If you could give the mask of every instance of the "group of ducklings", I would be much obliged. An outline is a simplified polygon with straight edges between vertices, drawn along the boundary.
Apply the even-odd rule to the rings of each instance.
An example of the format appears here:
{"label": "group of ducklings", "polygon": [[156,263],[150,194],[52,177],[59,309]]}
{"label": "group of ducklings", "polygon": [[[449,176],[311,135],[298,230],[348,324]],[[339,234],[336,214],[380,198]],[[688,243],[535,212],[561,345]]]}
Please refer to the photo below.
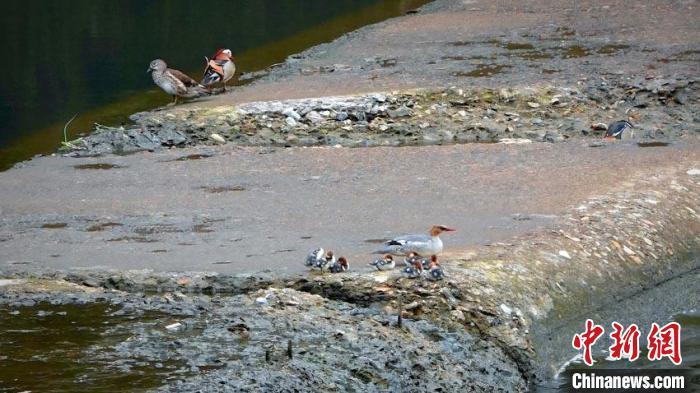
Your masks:
{"label": "group of ducklings", "polygon": [[[403,262],[404,266],[401,272],[405,277],[413,279],[417,278],[424,277],[432,281],[436,281],[444,279],[444,272],[438,261],[437,255],[433,255],[429,258],[420,256],[413,251],[404,257]],[[342,257],[337,258],[332,250],[327,251],[320,247],[310,252],[305,261],[305,266],[313,269],[317,269],[322,272],[341,273],[349,271],[349,263],[346,257]],[[396,262],[393,255],[388,254],[371,262],[367,265],[374,267],[379,271],[384,271],[393,270],[396,266]]]}
{"label": "group of ducklings", "polygon": [[[406,278],[415,278],[424,277],[432,281],[436,281],[444,279],[444,271],[439,263],[436,255],[433,255],[429,258],[421,256],[414,252],[411,252],[404,257],[402,273]],[[379,271],[393,270],[396,266],[396,262],[393,255],[387,254],[383,258],[379,258],[368,264],[374,267]]]}
{"label": "group of ducklings", "polygon": [[305,261],[305,266],[322,271],[327,271],[331,273],[338,273],[347,272],[349,269],[349,263],[345,257],[336,258],[333,251],[329,250],[327,252],[322,248],[318,248],[310,252]]}

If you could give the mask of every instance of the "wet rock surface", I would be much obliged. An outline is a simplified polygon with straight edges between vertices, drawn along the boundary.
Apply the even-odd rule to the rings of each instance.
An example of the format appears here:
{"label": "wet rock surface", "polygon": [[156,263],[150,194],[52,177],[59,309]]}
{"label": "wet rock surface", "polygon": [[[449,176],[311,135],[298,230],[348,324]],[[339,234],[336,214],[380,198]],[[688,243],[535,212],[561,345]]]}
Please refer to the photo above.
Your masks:
{"label": "wet rock surface", "polygon": [[[648,80],[627,80],[607,78],[572,88],[474,89],[452,87],[446,90],[384,93],[352,96],[244,103],[236,106],[191,109],[186,107],[160,112],[139,113],[132,116],[137,125],[127,129],[100,129],[95,133],[72,142],[68,154],[72,156],[93,156],[107,153],[122,154],[164,148],[228,142],[243,146],[335,146],[358,147],[420,145],[486,142],[491,143],[512,139],[556,143],[572,138],[599,138],[605,133],[607,122],[630,118],[636,126],[625,138],[641,140],[667,140],[700,133],[700,125],[688,117],[698,99],[697,83],[691,79],[663,78]],[[685,97],[683,105],[673,97]]]}
{"label": "wet rock surface", "polygon": [[381,308],[336,301],[288,288],[280,289],[272,287],[230,297],[212,297],[179,293],[140,296],[111,291],[61,292],[34,294],[2,291],[0,307],[13,315],[30,312],[28,307],[49,303],[53,305],[103,303],[109,305],[109,317],[133,319],[131,323],[112,326],[102,334],[106,339],[98,341],[83,350],[79,357],[89,359],[92,364],[100,364],[121,374],[135,373],[144,368],[165,369],[171,376],[162,391],[204,390],[237,391],[252,389],[278,392],[315,390],[378,391],[389,389],[424,391],[474,388],[505,392],[525,390],[525,382],[514,363],[496,345],[479,341],[457,326],[440,326],[426,319],[408,318],[398,328],[395,316]]}

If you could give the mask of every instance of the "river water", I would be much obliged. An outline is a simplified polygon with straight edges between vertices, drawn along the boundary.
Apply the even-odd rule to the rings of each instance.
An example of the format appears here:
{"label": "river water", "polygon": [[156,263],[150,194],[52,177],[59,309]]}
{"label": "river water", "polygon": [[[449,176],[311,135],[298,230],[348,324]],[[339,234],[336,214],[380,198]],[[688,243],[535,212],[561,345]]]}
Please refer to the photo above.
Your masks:
{"label": "river water", "polygon": [[[120,358],[116,349],[138,329],[164,332],[163,327],[176,320],[173,316],[153,312],[139,313],[128,312],[123,314],[119,312],[119,307],[103,303],[94,303],[83,305],[58,305],[40,304],[30,307],[0,307],[0,392],[41,391],[64,392],[82,391],[99,392],[139,392],[158,387],[174,379],[192,376],[208,370],[202,369],[194,371],[180,360],[170,359],[136,361]],[[683,367],[697,370],[700,366],[700,314],[681,314],[673,318],[683,325],[682,347],[684,359]],[[563,379],[535,390],[542,392],[569,392],[567,385]],[[598,358],[594,369],[629,368],[629,362],[611,362]],[[649,362],[641,358],[633,366],[637,369],[670,368],[668,362]],[[184,341],[198,334],[200,329],[196,328],[178,334]],[[571,364],[569,370],[580,369],[581,365]],[[206,326],[206,321],[202,320],[200,328]]]}
{"label": "river water", "polygon": [[77,118],[69,126],[69,138],[90,130],[94,122],[113,125],[128,121],[129,114],[168,103],[169,97],[154,88],[150,76],[144,72],[152,59],[160,57],[199,80],[204,64],[204,56],[210,56],[219,47],[229,47],[236,57],[239,71],[254,71],[284,60],[287,56],[365,25],[403,14],[427,2],[427,0],[250,0],[211,0],[205,3],[182,0],[165,0],[156,2],[93,0],[76,0],[69,3],[32,0],[3,2],[3,11],[0,15],[0,43],[8,54],[0,64],[0,71],[5,77],[0,85],[0,171],[36,154],[52,152],[61,141],[64,124],[77,113]]}

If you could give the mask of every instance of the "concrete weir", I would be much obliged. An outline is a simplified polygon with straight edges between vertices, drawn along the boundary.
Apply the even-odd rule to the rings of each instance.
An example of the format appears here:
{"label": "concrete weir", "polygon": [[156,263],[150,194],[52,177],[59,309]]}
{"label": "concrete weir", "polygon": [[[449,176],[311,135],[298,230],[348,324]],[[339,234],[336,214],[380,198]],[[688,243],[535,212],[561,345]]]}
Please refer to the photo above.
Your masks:
{"label": "concrete weir", "polygon": [[[86,296],[91,301],[103,301],[168,312],[197,304],[194,321],[207,317],[207,330],[231,330],[231,315],[240,319],[247,332],[263,342],[276,342],[287,336],[297,344],[300,353],[272,372],[254,359],[262,355],[243,345],[237,351],[253,351],[217,371],[180,380],[162,387],[165,392],[197,386],[214,387],[223,379],[232,386],[276,387],[278,392],[288,388],[318,389],[380,386],[422,389],[441,387],[446,390],[475,386],[503,391],[522,391],[551,379],[564,362],[576,353],[570,346],[571,337],[581,329],[584,319],[614,313],[626,299],[640,298],[657,287],[696,271],[700,266],[699,178],[691,168],[678,166],[627,181],[616,191],[587,200],[559,218],[554,226],[498,244],[444,254],[441,259],[448,276],[442,283],[398,278],[397,272],[357,272],[341,275],[276,276],[271,274],[159,273],[144,270],[126,272],[81,270],[33,273],[4,270],[1,276],[23,278],[0,286],[0,304],[10,304],[26,298],[71,302]],[[632,317],[655,316],[680,306],[661,297],[632,308]],[[168,346],[140,331],[132,345]],[[305,380],[303,374],[316,368],[331,367],[330,371],[315,371],[321,378]],[[691,285],[672,290],[687,293],[686,300],[698,290]],[[190,339],[195,343],[215,340],[205,334]],[[155,293],[147,304],[140,300],[143,292]],[[201,292],[228,296],[210,298]],[[188,353],[172,353],[175,359]],[[68,299],[55,295],[69,292]],[[397,327],[398,314],[404,322]],[[401,361],[391,356],[399,352]]]}
{"label": "concrete weir", "polygon": [[[556,2],[537,0],[514,2],[436,0],[409,15],[376,24],[290,57],[287,61],[251,76],[256,81],[225,94],[133,116],[134,123],[119,128],[98,126],[92,134],[67,143],[58,156],[36,158],[0,174],[0,345],[15,340],[1,335],[60,319],[68,331],[81,322],[94,334],[69,356],[86,386],[110,372],[132,379],[148,373],[148,389],[171,392],[191,391],[520,392],[557,386],[553,378],[576,353],[570,342],[589,317],[609,329],[610,320],[647,326],[700,307],[700,165],[697,6],[681,1],[659,2]],[[439,257],[447,278],[441,281],[402,278],[399,270],[378,273],[366,265],[376,244],[403,231],[421,232],[436,223],[459,228],[445,239],[446,252]],[[350,258],[351,271],[340,275],[302,271],[305,253],[319,245]],[[15,369],[0,368],[0,378],[36,380],[17,351],[17,360],[0,352],[0,366],[14,361]],[[611,122],[632,118],[636,134],[614,141],[601,139]],[[45,343],[33,335],[26,342]]]}

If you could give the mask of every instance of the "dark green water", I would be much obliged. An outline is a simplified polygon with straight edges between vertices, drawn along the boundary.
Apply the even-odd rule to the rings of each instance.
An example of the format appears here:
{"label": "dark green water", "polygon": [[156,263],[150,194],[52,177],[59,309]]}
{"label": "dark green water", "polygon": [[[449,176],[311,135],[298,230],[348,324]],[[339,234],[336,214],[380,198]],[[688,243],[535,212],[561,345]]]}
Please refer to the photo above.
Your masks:
{"label": "dark green water", "polygon": [[72,392],[81,391],[88,392],[142,391],[162,385],[175,365],[167,365],[161,368],[145,367],[141,369],[120,370],[115,361],[96,359],[86,352],[94,345],[109,347],[129,338],[129,325],[138,323],[156,328],[163,324],[166,318],[149,315],[136,318],[129,316],[116,317],[108,315],[118,309],[102,303],[84,305],[70,305],[52,306],[47,304],[10,310],[0,307],[0,392]]}
{"label": "dark green water", "polygon": [[63,124],[75,114],[80,114],[70,128],[71,135],[89,131],[93,123],[118,124],[127,120],[129,114],[167,103],[169,98],[155,89],[145,70],[152,59],[161,57],[174,67],[200,78],[205,56],[209,56],[219,47],[231,48],[241,72],[254,71],[284,60],[287,56],[319,43],[329,41],[348,31],[398,15],[423,4],[428,0],[211,0],[204,2],[181,0],[144,1],[74,0],[69,2],[41,0],[4,1],[0,18],[0,43],[6,54],[0,66],[4,81],[0,84],[0,171],[35,154],[52,152],[60,142]]}
{"label": "dark green water", "polygon": [[[101,303],[94,303],[85,305],[52,306],[47,304],[15,308],[0,307],[0,392],[19,392],[28,390],[38,392],[116,392],[140,392],[160,386],[175,378],[184,378],[194,373],[183,372],[183,364],[167,359],[161,359],[160,366],[147,361],[139,367],[119,368],[121,360],[110,351],[122,341],[129,340],[132,330],[138,327],[153,330],[161,330],[175,319],[165,314],[151,313],[139,314],[129,313],[119,316],[110,315],[120,308]],[[681,314],[674,319],[683,325],[682,341],[683,367],[697,370],[700,366],[700,314]],[[592,370],[616,368],[629,368],[630,364],[624,361],[610,362],[598,357]],[[637,369],[674,368],[669,362],[651,362],[641,358],[632,366]],[[540,392],[569,392],[564,382],[555,382],[548,387],[541,387]],[[570,365],[569,370],[578,369],[581,365]],[[95,358],[95,353],[101,354],[103,358]]]}

